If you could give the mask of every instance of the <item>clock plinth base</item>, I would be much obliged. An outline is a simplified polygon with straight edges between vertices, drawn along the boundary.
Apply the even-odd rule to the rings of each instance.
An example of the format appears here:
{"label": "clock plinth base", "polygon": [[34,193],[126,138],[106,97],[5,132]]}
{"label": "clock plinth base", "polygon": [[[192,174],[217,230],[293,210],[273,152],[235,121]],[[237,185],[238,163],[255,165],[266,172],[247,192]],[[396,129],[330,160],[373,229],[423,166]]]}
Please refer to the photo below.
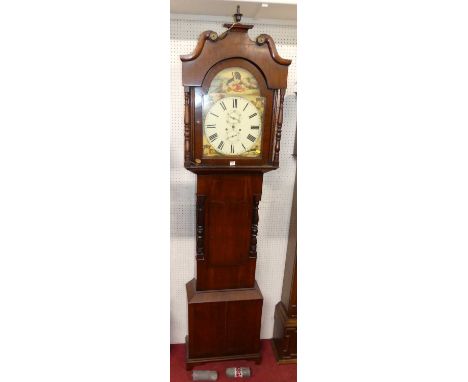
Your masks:
{"label": "clock plinth base", "polygon": [[212,357],[189,358],[188,350],[189,348],[189,340],[187,335],[185,340],[186,346],[186,357],[185,364],[186,370],[192,370],[196,366],[202,365],[206,363],[213,362],[221,362],[231,360],[250,360],[255,361],[256,364],[260,364],[262,358],[261,353],[251,354],[235,355],[214,357]]}
{"label": "clock plinth base", "polygon": [[297,317],[289,317],[286,309],[282,302],[279,302],[275,308],[275,318],[274,335],[272,343],[272,346],[275,357],[278,364],[297,363]]}
{"label": "clock plinth base", "polygon": [[248,359],[255,360],[258,364],[261,360],[260,349],[260,332],[263,297],[256,282],[253,288],[197,291],[195,278],[186,284],[188,305],[188,325],[189,331],[186,341],[186,367],[189,369],[198,364],[209,362],[242,359]]}

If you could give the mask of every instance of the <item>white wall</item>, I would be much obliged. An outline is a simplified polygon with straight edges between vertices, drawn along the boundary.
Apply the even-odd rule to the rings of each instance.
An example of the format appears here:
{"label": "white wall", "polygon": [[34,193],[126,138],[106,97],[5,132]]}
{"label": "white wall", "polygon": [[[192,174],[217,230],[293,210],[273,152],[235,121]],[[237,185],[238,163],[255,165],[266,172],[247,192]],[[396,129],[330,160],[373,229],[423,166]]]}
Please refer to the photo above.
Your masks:
{"label": "white wall", "polygon": [[[284,103],[284,114],[279,169],[264,175],[262,199],[259,210],[258,254],[256,276],[257,281],[264,297],[261,338],[271,338],[273,333],[274,315],[274,306],[280,300],[285,259],[296,162],[292,156],[296,123],[296,101],[294,93],[296,78],[296,26],[257,24],[249,33],[252,39],[263,33],[270,34],[275,41],[278,52],[282,57],[294,60],[289,68],[288,86]],[[177,19],[175,14],[171,22],[171,194],[171,343],[183,343],[187,332],[187,302],[184,284],[195,276],[195,202],[196,176],[183,167],[183,118],[184,96],[181,78],[181,63],[178,55],[192,53],[200,33],[210,29],[221,33],[224,29],[220,21],[210,21]]]}

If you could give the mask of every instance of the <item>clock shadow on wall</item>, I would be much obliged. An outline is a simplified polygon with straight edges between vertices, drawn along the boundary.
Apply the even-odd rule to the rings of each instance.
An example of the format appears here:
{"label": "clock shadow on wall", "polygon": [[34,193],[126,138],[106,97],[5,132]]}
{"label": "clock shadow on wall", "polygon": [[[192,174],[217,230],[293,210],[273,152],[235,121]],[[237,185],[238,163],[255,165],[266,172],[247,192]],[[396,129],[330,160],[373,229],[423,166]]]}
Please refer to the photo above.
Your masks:
{"label": "clock shadow on wall", "polygon": [[[208,30],[200,35],[192,53],[181,56],[184,111],[184,167],[196,175],[197,180],[194,211],[196,276],[186,284],[188,320],[186,343],[186,366],[189,370],[195,365],[213,361],[248,359],[261,363],[260,337],[263,297],[255,278],[257,255],[258,211],[262,195],[263,175],[278,168],[283,118],[283,106],[290,61],[279,56],[272,37],[261,33],[254,41],[249,38],[248,31],[254,26],[242,23],[239,8],[232,23],[223,25],[227,29],[221,34]],[[275,346],[278,361],[288,346],[289,362],[294,359],[292,322],[284,322],[283,310],[277,308],[276,318],[283,321],[275,326]],[[174,186],[171,192],[178,193]]]}

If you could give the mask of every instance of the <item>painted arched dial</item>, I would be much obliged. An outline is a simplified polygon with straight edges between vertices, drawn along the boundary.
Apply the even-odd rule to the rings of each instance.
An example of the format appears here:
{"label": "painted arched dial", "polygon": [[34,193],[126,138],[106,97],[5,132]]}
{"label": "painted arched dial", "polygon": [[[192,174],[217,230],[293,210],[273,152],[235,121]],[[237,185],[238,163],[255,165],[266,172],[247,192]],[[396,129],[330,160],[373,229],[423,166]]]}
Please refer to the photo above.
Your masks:
{"label": "painted arched dial", "polygon": [[260,135],[261,129],[261,120],[259,110],[246,98],[234,96],[229,96],[219,100],[210,108],[205,117],[204,126],[204,134],[214,150],[222,155],[234,156],[243,154],[252,149]]}
{"label": "painted arched dial", "polygon": [[221,69],[212,80],[206,95],[203,96],[203,158],[211,158],[233,156],[240,156],[244,158],[256,158],[261,157],[261,146],[263,122],[263,116],[265,105],[265,100],[260,91],[257,80],[254,75],[244,68],[237,66]]}

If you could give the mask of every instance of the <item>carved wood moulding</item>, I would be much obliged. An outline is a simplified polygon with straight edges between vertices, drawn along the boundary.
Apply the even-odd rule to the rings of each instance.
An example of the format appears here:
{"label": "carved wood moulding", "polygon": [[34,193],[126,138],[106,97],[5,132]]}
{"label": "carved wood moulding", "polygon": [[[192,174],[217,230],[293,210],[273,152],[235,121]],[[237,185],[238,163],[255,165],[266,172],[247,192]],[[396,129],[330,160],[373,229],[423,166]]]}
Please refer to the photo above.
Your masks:
{"label": "carved wood moulding", "polygon": [[279,161],[280,144],[282,131],[283,117],[283,105],[284,101],[285,89],[280,89],[279,92],[279,104],[277,112],[276,129],[275,142],[274,153],[274,157],[273,161],[275,165],[278,165]]}
{"label": "carved wood moulding", "polygon": [[196,256],[197,260],[204,260],[205,249],[204,245],[205,231],[205,209],[206,195],[197,195],[196,208]]}
{"label": "carved wood moulding", "polygon": [[190,151],[191,129],[191,119],[190,91],[187,86],[185,89],[185,96],[184,119],[184,159],[185,163],[190,163]]}
{"label": "carved wood moulding", "polygon": [[255,194],[254,196],[253,194],[252,213],[252,217],[251,236],[249,256],[251,258],[257,258],[257,241],[258,227],[259,217],[258,210],[259,204],[261,197],[261,195]]}
{"label": "carved wood moulding", "polygon": [[259,35],[255,41],[251,40],[247,32],[254,25],[249,25],[237,23],[235,24],[225,24],[229,29],[220,35],[211,30],[205,31],[201,33],[194,51],[190,54],[180,56],[182,63],[182,81],[184,86],[201,86],[203,80],[207,70],[217,63],[225,59],[238,57],[248,60],[257,65],[264,74],[270,89],[278,89],[287,87],[287,70],[292,60],[282,58],[278,53],[273,39],[269,35],[263,34]]}

